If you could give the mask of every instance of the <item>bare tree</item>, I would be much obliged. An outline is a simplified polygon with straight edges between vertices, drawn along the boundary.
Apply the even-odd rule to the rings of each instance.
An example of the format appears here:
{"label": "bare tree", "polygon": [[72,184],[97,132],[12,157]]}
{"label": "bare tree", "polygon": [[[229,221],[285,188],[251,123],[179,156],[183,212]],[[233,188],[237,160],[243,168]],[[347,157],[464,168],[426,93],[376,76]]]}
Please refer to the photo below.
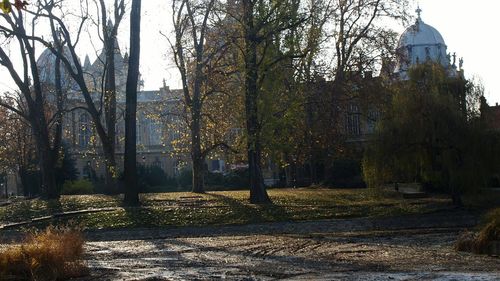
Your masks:
{"label": "bare tree", "polygon": [[[392,43],[388,46],[384,46],[385,41],[390,40],[390,36],[394,36],[391,32],[387,32],[387,27],[383,26],[380,21],[384,19],[390,18],[398,20],[406,20],[408,17],[406,9],[409,0],[372,0],[368,1],[350,0],[335,1],[332,7],[333,11],[333,24],[334,28],[329,35],[333,39],[335,46],[335,55],[334,80],[337,88],[345,81],[346,72],[353,70],[364,70],[360,68],[372,66],[375,58],[381,60],[381,51],[387,55],[388,50],[393,49]],[[370,48],[370,53],[363,53]]]}
{"label": "bare tree", "polygon": [[[6,14],[0,14],[6,25],[0,25],[0,32],[9,40],[14,39],[18,45],[22,63],[22,73],[18,72],[4,46],[0,47],[0,64],[6,68],[13,79],[20,92],[22,102],[25,103],[25,108],[13,106],[7,102],[0,102],[1,105],[23,117],[29,124],[33,132],[38,158],[42,181],[42,194],[48,198],[58,198],[59,194],[55,178],[54,167],[58,160],[62,135],[62,117],[63,95],[61,84],[61,77],[60,60],[56,59],[55,66],[55,89],[56,109],[51,112],[47,105],[48,94],[41,82],[39,70],[36,63],[35,54],[34,22],[38,19],[37,13],[32,19],[32,28],[31,33],[26,32],[24,10],[18,9]],[[62,52],[65,42],[53,33],[54,39],[53,49]]]}
{"label": "bare tree", "polygon": [[104,107],[106,134],[107,149],[105,149],[106,175],[105,179],[106,181],[107,190],[111,192],[117,190],[116,179],[118,175],[115,156],[116,145],[116,130],[115,126],[117,118],[117,104],[116,100],[117,96],[117,91],[115,65],[115,55],[117,50],[116,41],[118,29],[125,13],[125,7],[124,0],[115,0],[113,4],[113,23],[108,15],[108,9],[104,0],[99,0],[100,12],[100,22],[102,35],[101,39],[104,46],[105,59],[103,63],[103,85],[102,90],[104,97]]}
{"label": "bare tree", "polygon": [[[78,86],[85,102],[86,107],[83,107],[90,115],[95,126],[96,131],[101,141],[104,155],[106,162],[106,172],[109,186],[113,186],[116,177],[115,144],[116,101],[116,88],[114,84],[114,67],[109,67],[115,63],[106,61],[105,74],[105,105],[102,104],[100,99],[95,99],[92,92],[87,84],[85,71],[81,64],[80,60],[76,53],[76,47],[79,41],[81,32],[85,23],[88,18],[88,11],[82,8],[81,22],[79,23],[78,32],[74,35],[63,20],[57,13],[62,14],[60,1],[46,0],[43,2],[38,2],[38,11],[25,11],[36,17],[41,18],[45,18],[49,20],[54,41],[57,35],[64,44],[64,50],[48,42],[41,37],[33,35],[29,39],[43,44],[54,54]],[[109,29],[106,25],[103,37],[105,44],[106,58],[108,55],[108,51],[114,54],[114,41],[119,23],[123,16],[125,7],[121,1],[115,1],[115,25]],[[103,107],[105,107],[105,124],[102,123]],[[106,12],[104,10],[101,16],[105,16]],[[100,9],[105,10],[105,6]]]}
{"label": "bare tree", "polygon": [[217,54],[221,52],[226,45],[223,41],[218,45],[207,47],[207,43],[206,39],[209,26],[209,19],[214,9],[215,0],[202,1],[184,0],[179,1],[173,0],[172,4],[173,14],[173,22],[175,33],[175,43],[171,45],[173,51],[176,64],[180,72],[183,86],[184,104],[189,113],[188,124],[190,130],[191,140],[191,146],[190,150],[192,163],[192,191],[198,193],[204,192],[204,167],[205,157],[210,150],[225,143],[215,143],[209,147],[202,148],[202,138],[201,131],[204,101],[208,96],[213,95],[214,89],[208,89],[206,70],[212,61],[217,59]]}

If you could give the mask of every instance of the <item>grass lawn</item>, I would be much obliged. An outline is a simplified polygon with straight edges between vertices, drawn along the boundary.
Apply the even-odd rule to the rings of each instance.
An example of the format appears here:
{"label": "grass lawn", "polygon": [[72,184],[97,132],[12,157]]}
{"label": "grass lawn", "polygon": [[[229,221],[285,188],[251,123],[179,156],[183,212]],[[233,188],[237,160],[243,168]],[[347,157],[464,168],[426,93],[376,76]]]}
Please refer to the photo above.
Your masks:
{"label": "grass lawn", "polygon": [[249,191],[241,191],[209,192],[201,195],[185,192],[145,194],[141,195],[142,206],[135,208],[123,208],[121,196],[87,195],[62,196],[60,200],[46,201],[38,199],[17,201],[7,206],[0,207],[0,225],[15,222],[20,222],[60,213],[92,209],[110,208],[97,212],[62,216],[31,223],[29,226],[44,227],[50,224],[61,224],[74,223],[89,229],[147,227],[241,224],[260,222],[304,220],[313,220],[356,217],[377,217],[428,212],[450,206],[450,201],[444,197],[435,197],[419,199],[403,199],[399,194],[390,192],[375,192],[369,189],[337,189],[307,188],[302,189],[269,189],[269,194],[274,204],[263,206],[248,204]]}

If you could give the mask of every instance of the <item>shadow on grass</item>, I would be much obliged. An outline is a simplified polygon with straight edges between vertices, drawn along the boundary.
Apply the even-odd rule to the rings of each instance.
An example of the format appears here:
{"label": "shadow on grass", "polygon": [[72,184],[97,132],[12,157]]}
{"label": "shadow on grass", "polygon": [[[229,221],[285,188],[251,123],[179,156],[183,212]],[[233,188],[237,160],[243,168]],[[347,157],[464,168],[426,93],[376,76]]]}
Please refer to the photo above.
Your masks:
{"label": "shadow on grass", "polygon": [[259,205],[249,204],[233,198],[221,194],[213,193],[207,193],[207,195],[214,198],[218,200],[224,204],[228,205],[232,213],[241,217],[248,222],[255,222],[278,221],[286,221],[291,219],[291,217],[284,207],[273,204]]}
{"label": "shadow on grass", "polygon": [[171,209],[159,208],[145,207],[141,206],[139,207],[127,207],[123,209],[125,213],[122,221],[126,227],[159,227],[169,225],[172,223],[167,223],[174,217]]}

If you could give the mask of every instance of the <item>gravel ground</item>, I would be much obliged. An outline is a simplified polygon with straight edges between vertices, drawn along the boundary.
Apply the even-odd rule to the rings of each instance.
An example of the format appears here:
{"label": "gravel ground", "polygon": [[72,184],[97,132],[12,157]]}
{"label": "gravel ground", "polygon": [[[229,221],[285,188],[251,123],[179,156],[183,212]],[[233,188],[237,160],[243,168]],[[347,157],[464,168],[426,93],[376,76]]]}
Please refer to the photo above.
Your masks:
{"label": "gravel ground", "polygon": [[86,233],[88,238],[86,259],[91,271],[91,276],[79,280],[450,280],[500,280],[500,258],[455,252],[451,246],[464,228],[473,225],[473,217],[461,212],[450,213],[383,219],[360,219],[294,223],[276,223],[240,226],[167,229],[161,230],[99,231]]}

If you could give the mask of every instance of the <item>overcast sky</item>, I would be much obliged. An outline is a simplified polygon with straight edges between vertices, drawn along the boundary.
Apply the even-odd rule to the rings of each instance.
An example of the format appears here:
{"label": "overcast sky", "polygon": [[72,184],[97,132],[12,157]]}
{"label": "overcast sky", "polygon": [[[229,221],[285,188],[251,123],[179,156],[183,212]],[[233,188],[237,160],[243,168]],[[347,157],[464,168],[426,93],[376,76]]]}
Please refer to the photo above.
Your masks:
{"label": "overcast sky", "polygon": [[[467,78],[477,77],[481,78],[486,90],[486,96],[490,104],[500,101],[500,78],[497,73],[497,69],[500,64],[500,41],[497,29],[500,25],[500,2],[491,0],[419,0],[418,4],[422,10],[422,20],[434,27],[442,34],[450,53],[456,52],[458,57],[464,57],[464,67]],[[143,14],[141,48],[141,68],[146,90],[154,90],[160,88],[165,78],[167,85],[177,89],[180,85],[177,71],[171,59],[168,42],[159,32],[170,34],[171,21],[169,0],[156,1],[149,0],[143,2]],[[124,53],[128,44],[128,17],[119,32],[119,41]],[[91,44],[82,42],[78,51],[83,60],[85,54],[89,54],[91,60],[95,58],[95,53]],[[0,79],[0,90],[11,89],[14,85],[6,79]],[[404,26],[396,27],[398,32],[404,32]],[[417,4],[416,0],[410,9],[415,11]],[[101,42],[94,42],[95,48],[100,48]],[[0,71],[1,76],[9,75],[4,71]],[[95,33],[93,29],[88,33]]]}

